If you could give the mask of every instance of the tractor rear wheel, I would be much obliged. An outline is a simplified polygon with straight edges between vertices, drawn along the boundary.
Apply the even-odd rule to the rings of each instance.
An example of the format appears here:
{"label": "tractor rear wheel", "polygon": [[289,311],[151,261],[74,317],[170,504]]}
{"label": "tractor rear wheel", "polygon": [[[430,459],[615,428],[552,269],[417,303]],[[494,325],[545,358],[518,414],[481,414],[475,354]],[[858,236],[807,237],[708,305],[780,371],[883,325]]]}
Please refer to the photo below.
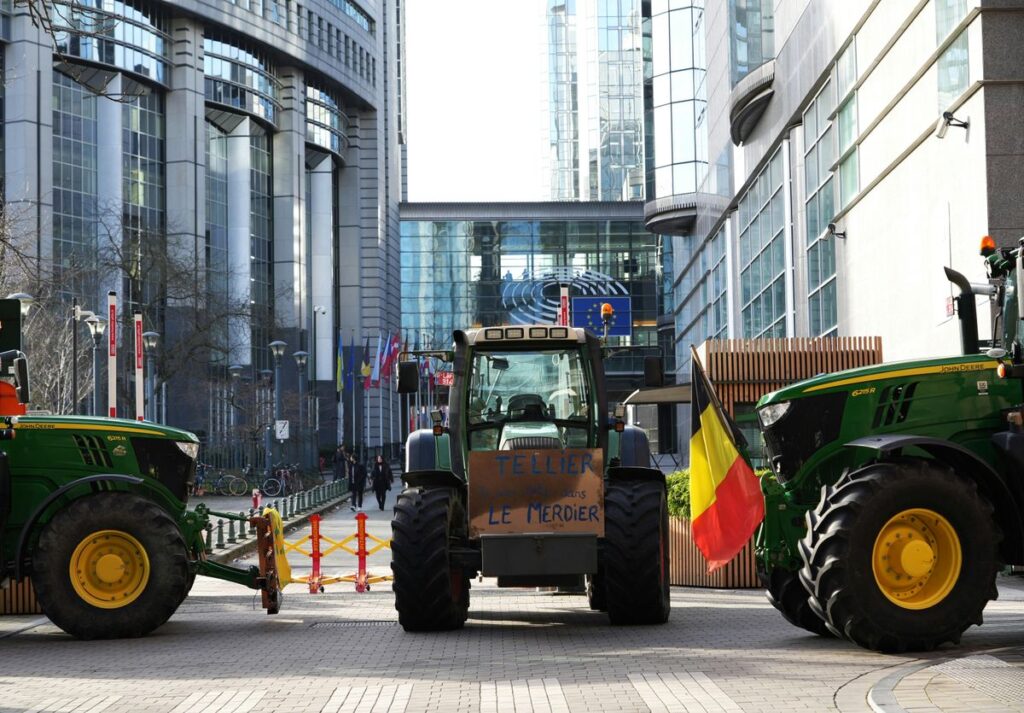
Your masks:
{"label": "tractor rear wheel", "polygon": [[605,495],[605,533],[603,567],[605,602],[611,624],[661,624],[668,620],[670,611],[668,532],[668,519],[665,487],[663,483],[652,481],[609,482]]}
{"label": "tractor rear wheel", "polygon": [[57,513],[44,528],[32,556],[33,581],[42,610],[60,628],[79,639],[105,639],[139,637],[152,631],[167,621],[187,594],[190,575],[187,550],[178,526],[165,511],[150,501],[130,493],[106,492],[78,499]]}
{"label": "tractor rear wheel", "polygon": [[790,623],[820,636],[833,637],[822,618],[810,606],[808,593],[799,578],[798,573],[777,566],[768,577],[762,577],[766,587],[766,598],[782,615]]}
{"label": "tractor rear wheel", "polygon": [[995,577],[999,566],[997,546],[1000,536],[995,526],[992,506],[978,493],[975,483],[957,475],[952,469],[934,461],[907,459],[873,464],[843,475],[834,486],[825,486],[819,506],[807,514],[807,533],[799,546],[804,563],[799,577],[811,595],[810,604],[833,632],[867,648],[888,652],[931,650],[945,642],[959,643],[962,632],[972,624],[981,624],[984,605],[997,596]]}
{"label": "tractor rear wheel", "polygon": [[463,626],[468,617],[470,578],[460,569],[451,567],[450,546],[452,537],[465,526],[462,510],[453,491],[448,488],[410,488],[399,494],[392,523],[393,589],[400,623],[406,631],[433,631],[457,629]]}

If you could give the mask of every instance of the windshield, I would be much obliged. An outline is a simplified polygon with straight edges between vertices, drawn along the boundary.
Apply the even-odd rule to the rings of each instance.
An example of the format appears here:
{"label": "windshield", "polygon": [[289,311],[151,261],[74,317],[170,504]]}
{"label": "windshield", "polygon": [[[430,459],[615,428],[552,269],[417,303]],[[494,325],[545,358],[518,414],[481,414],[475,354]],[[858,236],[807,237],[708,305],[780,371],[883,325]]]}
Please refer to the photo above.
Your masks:
{"label": "windshield", "polygon": [[526,352],[476,352],[472,360],[467,398],[467,421],[470,432],[470,449],[475,450],[582,447],[587,446],[592,414],[590,388],[581,352],[574,350],[546,350]]}

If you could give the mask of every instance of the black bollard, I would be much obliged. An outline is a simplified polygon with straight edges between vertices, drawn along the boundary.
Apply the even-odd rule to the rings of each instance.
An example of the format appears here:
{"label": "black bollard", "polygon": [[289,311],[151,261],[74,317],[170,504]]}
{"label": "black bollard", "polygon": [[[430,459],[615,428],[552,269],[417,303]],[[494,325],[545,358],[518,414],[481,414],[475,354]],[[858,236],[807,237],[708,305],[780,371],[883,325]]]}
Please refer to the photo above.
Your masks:
{"label": "black bollard", "polygon": [[227,540],[228,544],[235,544],[237,541],[235,535],[235,521],[232,519],[228,519],[228,538]]}
{"label": "black bollard", "polygon": [[205,554],[209,555],[213,553],[212,544],[212,536],[213,528],[213,524],[208,522],[205,528]]}
{"label": "black bollard", "polygon": [[239,516],[238,539],[244,541],[247,537],[247,528],[246,524],[245,513],[240,511]]}
{"label": "black bollard", "polygon": [[216,549],[225,549],[226,547],[224,539],[224,522],[220,518],[217,522],[217,532]]}

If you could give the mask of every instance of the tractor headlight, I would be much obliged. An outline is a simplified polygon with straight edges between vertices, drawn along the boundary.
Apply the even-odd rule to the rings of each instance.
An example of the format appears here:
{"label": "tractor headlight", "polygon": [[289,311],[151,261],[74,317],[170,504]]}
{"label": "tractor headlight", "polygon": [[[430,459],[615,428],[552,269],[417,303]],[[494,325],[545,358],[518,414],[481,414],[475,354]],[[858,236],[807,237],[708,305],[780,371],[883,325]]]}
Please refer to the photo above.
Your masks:
{"label": "tractor headlight", "polygon": [[771,426],[781,419],[790,410],[791,402],[780,402],[782,403],[770,404],[765,406],[758,410],[758,415],[762,428],[767,428]]}
{"label": "tractor headlight", "polygon": [[181,442],[176,441],[175,443],[182,452],[188,457],[193,460],[197,458],[199,447],[199,443]]}

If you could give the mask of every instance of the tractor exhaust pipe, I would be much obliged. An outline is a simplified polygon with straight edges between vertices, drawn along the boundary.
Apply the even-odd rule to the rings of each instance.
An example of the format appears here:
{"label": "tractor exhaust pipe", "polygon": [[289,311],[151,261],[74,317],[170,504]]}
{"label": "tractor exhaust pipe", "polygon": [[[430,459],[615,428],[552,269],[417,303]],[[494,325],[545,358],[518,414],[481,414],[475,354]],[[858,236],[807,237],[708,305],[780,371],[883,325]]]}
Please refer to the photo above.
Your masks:
{"label": "tractor exhaust pipe", "polygon": [[977,315],[975,300],[975,292],[971,284],[964,275],[948,267],[944,267],[945,274],[948,280],[960,289],[960,294],[955,299],[960,326],[962,353],[966,355],[977,354],[979,350]]}

